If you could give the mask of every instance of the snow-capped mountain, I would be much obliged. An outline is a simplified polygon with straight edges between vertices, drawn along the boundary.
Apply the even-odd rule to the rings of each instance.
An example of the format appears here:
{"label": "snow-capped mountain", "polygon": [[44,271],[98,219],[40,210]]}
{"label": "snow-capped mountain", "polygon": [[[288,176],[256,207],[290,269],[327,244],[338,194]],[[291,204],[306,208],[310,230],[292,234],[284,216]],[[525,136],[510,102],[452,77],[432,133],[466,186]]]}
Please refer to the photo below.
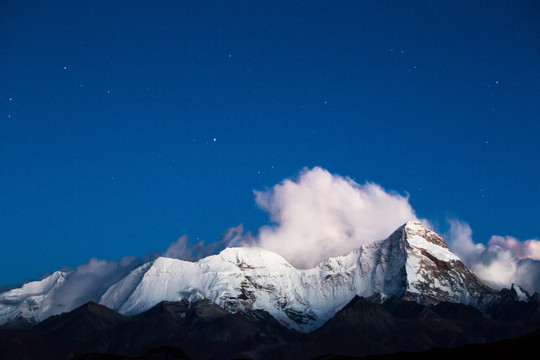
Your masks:
{"label": "snow-capped mountain", "polygon": [[[354,296],[387,298],[393,296],[426,304],[433,304],[443,301],[478,304],[487,297],[494,296],[494,292],[469,271],[457,256],[450,251],[441,237],[418,222],[407,222],[386,239],[360,247],[347,255],[328,259],[312,269],[296,269],[279,255],[259,248],[227,248],[218,254],[193,262],[160,257],[137,268],[112,286],[101,296],[99,303],[128,315],[144,312],[164,299],[170,301],[208,299],[230,311],[247,313],[251,310],[265,310],[287,327],[302,331],[310,331],[319,327],[350,301]],[[39,321],[48,315],[48,304],[54,297],[55,286],[61,286],[61,273],[55,273],[56,280],[47,278],[41,282],[25,284],[22,288],[11,290],[0,295],[0,323],[9,321],[21,315]]]}
{"label": "snow-capped mountain", "polygon": [[[25,284],[20,288],[16,288],[0,294],[0,324],[6,323],[22,317],[33,322],[38,322],[54,314],[55,301],[54,296],[58,288],[60,288],[65,281],[67,272],[57,271],[40,281],[29,282]],[[67,309],[68,311],[73,309]]]}

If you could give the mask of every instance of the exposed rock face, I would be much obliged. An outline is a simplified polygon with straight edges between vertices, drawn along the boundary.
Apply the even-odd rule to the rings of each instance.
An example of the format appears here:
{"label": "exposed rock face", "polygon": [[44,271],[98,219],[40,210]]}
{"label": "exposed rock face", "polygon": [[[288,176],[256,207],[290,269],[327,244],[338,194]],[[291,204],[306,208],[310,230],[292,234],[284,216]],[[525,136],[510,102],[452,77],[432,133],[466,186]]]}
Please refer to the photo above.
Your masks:
{"label": "exposed rock face", "polygon": [[406,268],[408,285],[403,298],[420,302],[435,304],[442,301],[459,302],[467,304],[478,303],[494,295],[494,291],[487,286],[470,271],[457,256],[450,251],[442,238],[434,232],[426,229],[420,222],[409,222],[391,235],[388,240],[405,243],[407,250],[407,261]]}
{"label": "exposed rock face", "polygon": [[[100,303],[127,315],[137,314],[149,309],[164,300],[194,302],[201,299],[207,299],[232,313],[240,312],[251,316],[260,310],[268,312],[282,324],[296,330],[308,332],[320,327],[356,295],[381,301],[394,296],[424,304],[435,304],[442,301],[477,305],[494,296],[494,292],[469,271],[457,256],[451,252],[441,237],[418,222],[407,222],[386,239],[374,242],[358,248],[347,255],[328,259],[312,269],[296,269],[278,254],[258,248],[228,248],[218,254],[193,262],[161,257],[139,267],[113,285],[101,296]],[[66,274],[55,273],[55,277],[0,294],[0,324],[22,316],[40,321],[48,315],[49,305],[54,303],[54,291],[63,284],[59,279]],[[40,291],[28,291],[31,286]]]}

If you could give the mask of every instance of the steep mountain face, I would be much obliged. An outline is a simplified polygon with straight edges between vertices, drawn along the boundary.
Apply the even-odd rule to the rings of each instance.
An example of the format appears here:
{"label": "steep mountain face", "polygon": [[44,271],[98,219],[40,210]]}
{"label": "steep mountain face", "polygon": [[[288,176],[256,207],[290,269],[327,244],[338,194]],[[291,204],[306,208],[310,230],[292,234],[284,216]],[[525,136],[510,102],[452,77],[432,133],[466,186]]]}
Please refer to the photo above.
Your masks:
{"label": "steep mountain face", "polygon": [[406,261],[405,268],[407,285],[403,294],[404,299],[433,304],[443,301],[464,303],[469,304],[476,303],[494,294],[493,290],[478,279],[462,262],[459,258],[449,250],[444,240],[434,232],[426,229],[420,222],[409,222],[390,236],[386,241],[392,244],[398,244],[406,248]]}
{"label": "steep mountain face", "polygon": [[[256,316],[258,310],[266,311],[282,324],[296,330],[308,332],[320,327],[355,296],[372,297],[382,301],[393,296],[423,304],[435,304],[442,301],[478,305],[495,296],[494,292],[467,269],[457,256],[448,249],[443,239],[417,222],[407,222],[385,240],[374,242],[359,248],[344,256],[327,259],[314,269],[296,269],[279,255],[259,248],[227,248],[217,255],[207,257],[197,262],[190,262],[162,257],[141,266],[113,285],[101,296],[100,303],[125,315],[137,314],[147,310],[163,300],[192,302],[202,299],[207,299],[233,313],[239,312],[251,316]],[[38,286],[34,282],[0,295],[0,322],[7,322],[22,315],[40,321],[48,314],[48,304],[54,300],[54,286],[61,286],[60,273]],[[34,286],[40,291],[29,291]]]}

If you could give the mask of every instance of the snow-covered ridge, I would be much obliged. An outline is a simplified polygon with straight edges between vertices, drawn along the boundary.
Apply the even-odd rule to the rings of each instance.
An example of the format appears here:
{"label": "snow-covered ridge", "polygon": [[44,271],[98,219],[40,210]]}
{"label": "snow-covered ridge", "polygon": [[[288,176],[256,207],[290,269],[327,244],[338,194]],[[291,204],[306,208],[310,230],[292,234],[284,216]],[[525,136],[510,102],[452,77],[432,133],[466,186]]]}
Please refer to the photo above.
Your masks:
{"label": "snow-covered ridge", "polygon": [[[263,249],[251,247],[225,249],[221,253],[193,262],[161,257],[139,267],[108,288],[100,299],[100,303],[128,315],[142,312],[165,300],[170,301],[208,299],[232,312],[260,309],[267,311],[285,326],[302,331],[311,331],[320,326],[351,300],[356,295],[367,297],[374,295],[384,298],[396,296],[425,303],[444,301],[475,303],[476,299],[491,293],[490,289],[478,280],[447,247],[443,239],[417,222],[407,222],[386,239],[367,244],[344,256],[329,258],[313,269],[296,269],[278,254]],[[7,308],[6,301],[17,290],[38,305],[34,311],[41,314],[35,320],[42,320],[47,313],[43,307],[47,302],[43,300],[37,301],[36,296],[43,296],[54,300],[54,286],[45,295],[30,295],[29,286],[6,293],[0,294],[0,322],[6,322],[21,314],[26,317],[29,313],[26,309],[28,302],[15,301]]]}
{"label": "snow-covered ridge", "polygon": [[42,280],[25,283],[21,288],[16,288],[0,294],[0,324],[13,320],[21,316],[33,322],[38,322],[51,315],[50,311],[54,302],[54,292],[64,283],[67,273],[61,271],[57,271]]}

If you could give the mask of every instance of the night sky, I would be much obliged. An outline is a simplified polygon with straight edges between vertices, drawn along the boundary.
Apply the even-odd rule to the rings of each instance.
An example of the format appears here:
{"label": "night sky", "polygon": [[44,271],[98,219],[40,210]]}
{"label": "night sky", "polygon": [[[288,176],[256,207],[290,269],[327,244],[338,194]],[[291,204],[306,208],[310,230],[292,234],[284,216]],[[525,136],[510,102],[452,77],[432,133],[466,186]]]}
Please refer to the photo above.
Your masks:
{"label": "night sky", "polygon": [[408,193],[418,216],[442,225],[448,216],[469,222],[477,242],[487,242],[491,235],[512,235],[519,239],[538,239],[540,219],[540,7],[537,1],[302,1],[190,1],[2,1],[0,8],[0,285],[20,282],[66,266],[77,266],[92,257],[115,260],[125,255],[143,256],[152,251],[161,251],[183,234],[210,242],[219,240],[226,229],[241,223],[254,233],[269,217],[255,205],[253,191],[267,188],[316,165],[361,183],[371,181],[404,195]]}

